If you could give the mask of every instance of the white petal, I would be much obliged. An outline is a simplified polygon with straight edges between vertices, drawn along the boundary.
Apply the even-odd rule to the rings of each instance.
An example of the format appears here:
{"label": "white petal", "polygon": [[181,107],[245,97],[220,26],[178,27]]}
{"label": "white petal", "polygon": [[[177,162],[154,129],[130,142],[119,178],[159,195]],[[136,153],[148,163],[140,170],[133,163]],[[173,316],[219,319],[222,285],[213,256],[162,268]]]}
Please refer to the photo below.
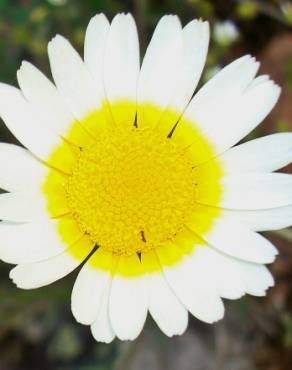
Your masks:
{"label": "white petal", "polygon": [[279,133],[270,135],[256,139],[234,147],[222,154],[219,158],[223,163],[225,170],[229,173],[252,172],[272,172],[285,166],[292,162],[292,133]]}
{"label": "white petal", "polygon": [[149,290],[149,311],[159,327],[167,336],[171,337],[174,335],[179,335],[183,334],[187,327],[188,323],[188,312],[180,302],[170,288],[162,273],[150,275],[148,280]]}
{"label": "white petal", "polygon": [[17,74],[19,85],[26,99],[38,110],[38,114],[41,115],[48,125],[50,127],[57,133],[64,136],[74,121],[74,117],[66,107],[65,104],[56,88],[50,80],[35,67],[31,64],[27,62],[23,62]]}
{"label": "white petal", "polygon": [[[54,257],[41,261],[33,263],[21,264],[17,266],[10,271],[10,277],[17,286],[18,287],[24,289],[32,289],[44,286],[54,282],[60,279],[68,274],[81,264],[84,259],[88,256],[92,248],[91,243],[85,238],[81,238],[71,246],[64,252]],[[74,252],[78,251],[78,258],[73,257],[69,250],[75,251]]]}
{"label": "white petal", "polygon": [[241,271],[239,267],[238,268],[238,263],[241,263],[229,256],[227,256],[214,249],[209,247],[204,247],[201,252],[204,263],[210,273],[215,284],[218,292],[221,297],[229,299],[237,299],[241,297],[245,294],[246,285],[244,280],[243,280]]}
{"label": "white petal", "polygon": [[252,84],[246,91],[233,107],[230,113],[230,119],[226,126],[228,125],[228,129],[232,130],[233,125],[231,121],[238,118],[238,122],[236,124],[236,128],[230,138],[224,138],[226,141],[221,144],[221,148],[229,148],[238,142],[248,134],[262,122],[274,107],[278,100],[281,92],[281,88],[272,81],[268,81],[259,83],[254,86]]}
{"label": "white petal", "polygon": [[43,286],[48,285],[60,279],[68,274],[74,270],[80,263],[73,259],[72,257],[65,253],[44,261],[31,264],[23,264],[19,265],[12,269],[10,273],[10,277],[18,288],[25,289],[31,289],[38,288]]}
{"label": "white petal", "polygon": [[[225,68],[220,72],[201,89],[195,96],[189,105],[183,117],[193,123],[209,140],[214,146],[216,153],[221,153],[237,143],[260,123],[264,119],[274,106],[277,101],[280,94],[280,88],[271,81],[262,81],[256,84],[250,84],[256,72],[258,66],[251,57],[243,57]],[[176,131],[180,129],[179,124]]]}
{"label": "white petal", "polygon": [[50,216],[47,209],[47,203],[44,196],[37,191],[33,192],[22,192],[8,193],[0,194],[0,219],[2,220],[14,222],[24,222],[41,220],[48,219]]}
{"label": "white petal", "polygon": [[208,22],[203,22],[200,20],[193,20],[186,25],[183,29],[183,56],[181,68],[178,72],[181,77],[177,84],[174,98],[171,105],[178,113],[182,113],[189,102],[196,88],[206,61],[209,42],[209,26]]}
{"label": "white petal", "polygon": [[[70,235],[71,239],[65,243],[62,239],[58,231],[58,222],[54,220],[47,220],[42,222],[19,224],[15,224],[3,222],[0,223],[0,259],[8,263],[19,264],[30,263],[39,261],[53,257],[61,253],[69,247],[69,245],[81,237],[80,233],[76,235]],[[65,221],[68,228],[74,222],[76,221],[69,219]]]}
{"label": "white petal", "polygon": [[198,232],[195,226],[190,226],[194,232],[198,233],[201,237],[203,239],[216,249],[231,256],[251,262],[260,263],[270,263],[274,261],[277,251],[275,247],[266,239],[260,235],[248,229],[245,225],[241,224],[234,219],[222,215],[218,219],[214,221],[212,228],[210,231],[203,233]]}
{"label": "white petal", "polygon": [[246,293],[256,296],[262,296],[266,295],[266,290],[269,288],[274,286],[274,280],[272,275],[266,266],[255,264],[239,262],[239,268],[241,268],[242,273],[246,286]]}
{"label": "white petal", "polygon": [[269,76],[267,75],[261,75],[257,77],[251,82],[251,83],[249,87],[254,87],[260,84],[269,80]]}
{"label": "white petal", "polygon": [[[121,100],[132,101],[136,102],[137,81],[140,67],[139,52],[139,44],[136,26],[134,19],[130,14],[118,14],[112,21],[108,37],[105,55],[104,69],[105,87],[107,97],[110,102],[113,102]],[[128,118],[129,122],[134,122],[136,112],[136,108],[134,105],[132,111],[128,112],[129,116]],[[116,111],[112,106],[112,113],[117,122],[119,121],[119,110]]]}
{"label": "white petal", "polygon": [[100,95],[103,96],[104,94],[103,73],[104,61],[104,57],[109,28],[110,28],[109,22],[104,14],[96,14],[90,21],[86,31],[85,41],[84,48],[84,59],[85,63],[91,74],[95,82],[95,86],[98,91],[100,91]]}
{"label": "white petal", "polygon": [[230,217],[234,217],[244,224],[249,228],[255,231],[260,231],[277,230],[292,226],[292,205],[288,206],[261,210],[224,210],[224,213]]}
{"label": "white petal", "polygon": [[[246,174],[231,175],[224,177],[221,181],[223,188],[223,198],[220,203],[220,206],[224,208],[248,210],[262,209],[275,208],[292,204],[292,176],[287,174],[277,173],[270,174],[263,173],[265,174]],[[204,194],[202,197],[198,196],[198,200],[203,203]]]}
{"label": "white petal", "polygon": [[[186,256],[176,264],[172,266],[163,266],[162,259],[161,263],[167,281],[179,299],[190,312],[194,316],[203,321],[208,323],[212,323],[221,319],[224,314],[224,307],[222,302],[216,289],[216,286],[209,271],[209,267],[204,264],[201,255],[201,247],[196,248],[193,256]],[[161,259],[160,252],[158,249],[158,257]]]}
{"label": "white petal", "polygon": [[91,331],[94,338],[99,342],[109,343],[112,342],[115,337],[115,334],[113,330],[109,315],[109,297],[111,286],[111,281],[109,281],[103,294],[101,302],[99,311],[96,319],[91,326]]}
{"label": "white petal", "polygon": [[0,84],[0,115],[8,128],[18,140],[37,156],[45,160],[48,158],[54,148],[58,146],[62,145],[62,141],[48,129],[46,127],[43,123],[41,117],[38,116],[31,105],[26,101],[19,90],[11,86],[3,84]]}
{"label": "white petal", "polygon": [[83,324],[88,325],[92,324],[97,318],[100,311],[104,293],[108,284],[111,279],[110,274],[106,272],[99,270],[93,267],[87,262],[82,268],[78,275],[72,291],[71,302],[71,306],[72,312],[74,316],[77,321]]}
{"label": "white petal", "polygon": [[100,107],[101,103],[101,98],[98,94],[98,92],[94,85],[93,79],[90,74],[80,56],[66,39],[59,35],[58,35],[48,44],[48,51],[52,73],[56,85],[62,96],[67,103],[71,111],[77,119],[82,119],[95,109]]}
{"label": "white petal", "polygon": [[114,331],[119,339],[124,340],[134,340],[140,333],[144,325],[146,319],[148,306],[148,291],[145,277],[134,277],[127,278],[116,274],[113,279],[111,288],[109,306],[110,320]]}
{"label": "white petal", "polygon": [[[52,283],[62,278],[71,272],[82,263],[82,259],[73,258],[69,251],[66,251],[61,254],[49,259],[34,263],[22,264],[18,265],[10,271],[10,277],[17,286],[18,287],[24,289],[32,289],[44,286]],[[90,252],[89,248],[86,245],[88,241],[81,239],[70,248],[75,248],[77,244],[80,249],[84,240],[84,247],[82,251],[83,259],[85,259]]]}
{"label": "white petal", "polygon": [[1,188],[7,191],[22,191],[29,188],[38,187],[48,170],[46,166],[45,166],[28,151],[20,146],[4,143],[0,143],[0,188]]}
{"label": "white petal", "polygon": [[192,101],[192,105],[200,106],[208,104],[216,104],[215,99],[219,99],[221,102],[230,97],[241,94],[253,80],[260,65],[249,54],[234,61],[222,69],[200,89]]}
{"label": "white petal", "polygon": [[205,258],[204,262],[207,267],[208,264],[208,270],[212,272],[212,276],[219,292],[220,296],[229,299],[237,299],[247,293],[254,295],[264,295],[266,290],[273,285],[273,279],[270,273],[266,267],[262,265],[243,261],[225,255],[211,248],[207,247],[202,250],[202,254]]}
{"label": "white petal", "polygon": [[[180,22],[177,16],[163,16],[159,22],[155,30],[152,38],[147,50],[142,65],[138,85],[138,103],[151,103],[157,106],[163,110],[169,103],[174,95],[178,78],[177,69],[181,67],[182,53],[182,30]],[[143,116],[147,113],[147,107],[138,107],[138,124],[144,120]],[[159,114],[153,118],[158,121],[160,117]]]}

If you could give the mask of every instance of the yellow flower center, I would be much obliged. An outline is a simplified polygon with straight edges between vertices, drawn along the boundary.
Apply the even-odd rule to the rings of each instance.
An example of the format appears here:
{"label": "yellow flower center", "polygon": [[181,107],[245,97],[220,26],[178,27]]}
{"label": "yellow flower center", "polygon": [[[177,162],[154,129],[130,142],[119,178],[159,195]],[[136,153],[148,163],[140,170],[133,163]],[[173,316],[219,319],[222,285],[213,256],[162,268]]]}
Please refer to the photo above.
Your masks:
{"label": "yellow flower center", "polygon": [[93,242],[106,250],[118,255],[129,255],[148,251],[162,245],[172,240],[181,232],[193,209],[196,191],[196,185],[191,161],[185,150],[173,141],[150,129],[133,128],[112,130],[111,135],[103,135],[95,142],[83,147],[67,181],[67,198],[70,209],[81,230],[88,235]]}

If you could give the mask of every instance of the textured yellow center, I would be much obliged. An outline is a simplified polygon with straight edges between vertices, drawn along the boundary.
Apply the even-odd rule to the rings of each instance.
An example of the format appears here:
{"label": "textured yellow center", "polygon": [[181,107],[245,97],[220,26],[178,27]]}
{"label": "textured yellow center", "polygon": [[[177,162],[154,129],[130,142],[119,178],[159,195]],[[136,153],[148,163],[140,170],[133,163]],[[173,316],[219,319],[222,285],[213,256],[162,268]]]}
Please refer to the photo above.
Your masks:
{"label": "textured yellow center", "polygon": [[141,129],[133,127],[128,129],[114,129],[110,135],[101,136],[96,142],[81,148],[78,160],[72,170],[67,182],[67,198],[70,209],[81,230],[88,235],[93,242],[106,250],[118,255],[130,255],[151,250],[172,240],[183,230],[186,221],[192,213],[196,190],[196,185],[193,173],[192,162],[184,150],[172,140],[162,136],[150,129]]}

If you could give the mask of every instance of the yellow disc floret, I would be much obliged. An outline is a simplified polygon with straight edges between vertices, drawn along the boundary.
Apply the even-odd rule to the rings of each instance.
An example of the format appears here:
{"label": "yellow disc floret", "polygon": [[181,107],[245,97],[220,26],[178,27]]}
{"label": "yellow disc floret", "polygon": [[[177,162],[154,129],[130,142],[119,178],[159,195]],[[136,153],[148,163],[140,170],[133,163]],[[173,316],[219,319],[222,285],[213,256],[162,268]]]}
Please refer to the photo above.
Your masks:
{"label": "yellow disc floret", "polygon": [[100,135],[98,139],[80,150],[79,157],[68,178],[67,185],[67,199],[72,214],[82,231],[87,234],[95,244],[104,249],[118,255],[128,255],[149,251],[174,239],[183,229],[186,221],[193,210],[196,188],[193,172],[192,163],[183,149],[171,140],[150,129],[141,129],[134,127],[113,130],[110,135]]}

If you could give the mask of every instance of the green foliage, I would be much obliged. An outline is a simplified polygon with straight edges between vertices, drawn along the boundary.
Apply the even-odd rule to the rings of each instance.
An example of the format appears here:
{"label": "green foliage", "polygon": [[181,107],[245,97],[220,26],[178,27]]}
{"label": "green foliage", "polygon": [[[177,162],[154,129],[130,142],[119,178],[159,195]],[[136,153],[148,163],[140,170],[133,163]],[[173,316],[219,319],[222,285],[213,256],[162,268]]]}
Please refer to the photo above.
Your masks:
{"label": "green foliage", "polygon": [[245,20],[249,20],[253,18],[257,15],[258,11],[258,5],[253,1],[242,1],[244,2],[239,2],[237,9],[237,14],[238,12],[239,17]]}
{"label": "green foliage", "polygon": [[284,74],[286,86],[291,90],[292,90],[292,58],[286,62],[284,66]]}
{"label": "green foliage", "polygon": [[276,130],[279,132],[286,132],[290,130],[291,130],[291,124],[290,122],[282,121],[278,121],[276,124]]}
{"label": "green foliage", "polygon": [[292,347],[292,316],[288,314],[283,317],[284,333],[284,342],[286,347]]}
{"label": "green foliage", "polygon": [[282,8],[283,13],[284,17],[289,24],[292,25],[292,4],[287,2]]}

